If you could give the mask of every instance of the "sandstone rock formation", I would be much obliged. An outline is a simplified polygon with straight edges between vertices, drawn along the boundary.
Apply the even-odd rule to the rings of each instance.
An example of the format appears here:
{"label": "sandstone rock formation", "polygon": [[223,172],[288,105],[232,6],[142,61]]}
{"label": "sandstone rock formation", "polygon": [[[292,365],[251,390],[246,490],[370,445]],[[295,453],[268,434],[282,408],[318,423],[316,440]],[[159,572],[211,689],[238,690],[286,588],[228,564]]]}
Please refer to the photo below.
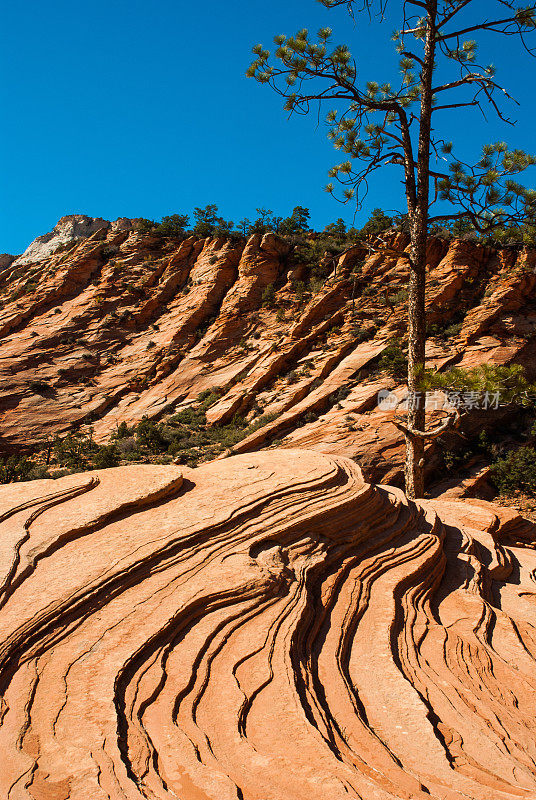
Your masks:
{"label": "sandstone rock formation", "polygon": [[0,796],[12,800],[305,800],[528,800],[536,796],[536,639],[534,633],[536,530],[511,512],[484,502],[408,501],[398,489],[367,485],[354,461],[291,450],[246,454],[181,472],[176,467],[136,466],[0,487]]}
{"label": "sandstone rock formation", "polygon": [[83,214],[74,214],[62,217],[51,232],[37,237],[22,254],[13,261],[14,266],[20,266],[44,261],[59,250],[66,249],[79,241],[90,237],[98,231],[114,230],[128,230],[132,228],[133,221],[125,218],[121,218],[112,223],[101,218],[93,218]]}
{"label": "sandstone rock formation", "polygon": [[[382,252],[369,257],[359,245],[334,262],[331,275],[311,292],[295,282],[307,277],[310,267],[296,262],[287,243],[271,234],[251,237],[248,242],[221,238],[174,240],[137,232],[128,219],[114,223],[77,217],[58,222],[57,230],[78,234],[83,226],[86,238],[70,240],[69,248],[39,260],[46,250],[33,251],[0,271],[0,457],[91,423],[96,439],[103,444],[120,422],[137,423],[144,416],[157,420],[194,403],[201,392],[219,387],[222,395],[206,412],[210,426],[228,424],[235,416],[269,420],[234,448],[238,452],[270,447],[274,441],[282,448],[302,447],[353,457],[363,466],[367,479],[400,483],[404,458],[403,436],[392,424],[393,412],[379,410],[376,401],[380,388],[404,394],[404,382],[378,371],[378,360],[389,344],[406,330],[404,292],[407,281],[407,261]],[[536,379],[536,253],[512,249],[498,250],[464,241],[449,242],[430,240],[428,256],[428,316],[437,331],[428,342],[427,354],[429,367],[522,363],[530,379]],[[441,446],[431,442],[426,463],[430,476],[441,470]],[[467,414],[466,431],[477,429],[483,422]],[[408,240],[398,234],[391,245],[403,250]],[[264,301],[268,288],[274,287],[274,303]]]}

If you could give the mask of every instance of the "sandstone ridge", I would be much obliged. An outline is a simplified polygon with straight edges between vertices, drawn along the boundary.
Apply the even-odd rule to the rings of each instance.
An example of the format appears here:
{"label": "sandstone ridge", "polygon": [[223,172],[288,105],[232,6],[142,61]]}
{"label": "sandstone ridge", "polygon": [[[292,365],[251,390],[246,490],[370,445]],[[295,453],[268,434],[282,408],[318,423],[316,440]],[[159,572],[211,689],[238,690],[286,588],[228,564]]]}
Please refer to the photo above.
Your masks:
{"label": "sandstone ridge", "polygon": [[0,487],[0,753],[0,796],[20,800],[168,800],[352,800],[527,800],[536,794],[536,750],[533,733],[536,708],[535,530],[513,513],[486,503],[409,502],[399,490],[366,484],[354,461],[291,449],[244,455],[182,471],[172,466],[135,466]]}
{"label": "sandstone ridge", "polygon": [[[80,426],[92,426],[96,440],[104,444],[120,423],[137,424],[144,416],[157,421],[195,403],[200,393],[218,390],[218,399],[206,412],[209,426],[227,425],[236,417],[262,423],[233,449],[240,453],[276,445],[285,448],[303,448],[352,457],[360,463],[368,480],[400,484],[404,459],[404,438],[392,423],[393,411],[377,408],[378,390],[389,389],[403,396],[404,380],[377,369],[384,350],[406,332],[407,259],[388,252],[370,254],[359,244],[337,259],[327,254],[315,264],[300,259],[300,249],[270,233],[248,238],[171,239],[138,232],[130,220],[106,221],[77,216],[64,218],[54,230],[70,235],[84,228],[85,236],[68,240],[65,248],[52,254],[26,253],[23,260],[0,267],[0,456],[21,452]],[[429,368],[521,363],[532,381],[536,379],[536,253],[518,248],[496,249],[466,241],[431,239],[428,246],[427,313],[432,328],[426,351]],[[428,485],[442,471],[441,451],[457,444],[429,442],[426,463]],[[464,417],[464,436],[480,429],[483,421],[474,412]],[[392,235],[390,246],[402,252],[408,247],[407,236]],[[503,425],[503,411],[485,418],[495,427]],[[314,280],[314,270],[320,266],[323,278]]]}

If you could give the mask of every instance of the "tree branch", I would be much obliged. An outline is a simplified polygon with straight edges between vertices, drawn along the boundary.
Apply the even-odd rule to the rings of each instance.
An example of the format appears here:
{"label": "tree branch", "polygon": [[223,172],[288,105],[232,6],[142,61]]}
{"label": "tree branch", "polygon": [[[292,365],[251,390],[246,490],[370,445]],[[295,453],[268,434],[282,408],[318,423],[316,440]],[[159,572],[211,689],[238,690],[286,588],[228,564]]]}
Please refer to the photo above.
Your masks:
{"label": "tree branch", "polygon": [[411,439],[435,439],[442,435],[447,430],[458,426],[460,419],[460,415],[459,410],[455,409],[448,413],[448,417],[437,428],[427,431],[421,431],[410,428],[399,420],[396,419],[392,420],[392,424],[404,433],[404,435]]}

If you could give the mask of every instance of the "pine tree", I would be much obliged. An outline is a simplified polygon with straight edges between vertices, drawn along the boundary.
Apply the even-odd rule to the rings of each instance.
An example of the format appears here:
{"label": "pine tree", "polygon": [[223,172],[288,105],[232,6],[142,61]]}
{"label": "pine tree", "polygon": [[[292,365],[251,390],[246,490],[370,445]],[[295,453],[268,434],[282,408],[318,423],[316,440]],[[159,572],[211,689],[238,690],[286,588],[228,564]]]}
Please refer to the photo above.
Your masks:
{"label": "pine tree", "polygon": [[[425,365],[425,278],[427,237],[430,227],[447,222],[469,223],[476,231],[485,234],[519,224],[527,216],[535,215],[536,193],[521,186],[514,177],[536,161],[532,156],[499,142],[484,145],[480,156],[473,164],[456,157],[453,144],[436,132],[437,124],[447,111],[455,109],[457,126],[462,112],[487,106],[505,122],[509,122],[500,103],[509,96],[496,79],[494,66],[479,63],[476,35],[487,34],[527,46],[525,39],[536,27],[536,2],[522,7],[509,0],[488,0],[484,11],[476,0],[381,0],[320,0],[325,7],[347,6],[350,16],[362,14],[381,22],[398,14],[402,24],[393,36],[399,58],[400,80],[396,86],[372,81],[362,85],[358,80],[356,63],[346,44],[333,45],[331,28],[322,28],[313,39],[305,28],[294,36],[276,35],[274,56],[260,44],[253,47],[255,58],[246,75],[267,84],[285,98],[285,109],[291,113],[306,114],[320,103],[338,103],[327,115],[330,140],[348,158],[332,168],[329,175],[342,185],[343,199],[360,201],[374,172],[389,166],[402,172],[411,245],[407,257],[409,268],[408,303],[408,389],[412,400],[404,430],[406,441],[406,490],[409,496],[420,497],[424,492],[425,407],[419,380]],[[437,214],[430,211],[436,201],[442,201]],[[333,182],[325,188],[332,193],[336,192]]]}

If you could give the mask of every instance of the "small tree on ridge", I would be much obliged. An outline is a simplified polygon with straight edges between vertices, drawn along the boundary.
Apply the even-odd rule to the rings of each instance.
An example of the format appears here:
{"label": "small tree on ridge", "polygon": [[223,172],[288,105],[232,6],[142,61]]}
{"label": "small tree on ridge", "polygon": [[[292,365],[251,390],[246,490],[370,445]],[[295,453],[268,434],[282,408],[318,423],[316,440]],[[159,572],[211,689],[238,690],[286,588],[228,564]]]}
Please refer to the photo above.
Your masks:
{"label": "small tree on ridge", "polygon": [[[408,328],[408,390],[412,399],[404,432],[406,440],[405,488],[410,497],[424,496],[424,473],[425,409],[420,383],[425,364],[426,317],[425,312],[426,249],[429,226],[446,221],[468,221],[478,232],[489,233],[494,229],[520,224],[536,203],[536,194],[517,183],[513,177],[536,162],[533,157],[502,142],[484,145],[480,156],[473,164],[455,156],[453,144],[435,131],[436,114],[452,110],[457,112],[456,124],[463,109],[489,107],[502,121],[509,122],[499,103],[507,94],[496,80],[494,66],[478,63],[475,35],[487,33],[520,41],[528,49],[524,37],[536,28],[536,2],[522,7],[509,0],[488,0],[485,13],[475,0],[341,0],[319,0],[326,7],[345,5],[352,17],[357,12],[384,22],[387,10],[398,15],[401,24],[393,37],[399,57],[400,81],[395,85],[373,81],[363,84],[358,80],[356,63],[346,45],[332,45],[330,28],[322,28],[314,41],[305,28],[292,37],[276,35],[274,57],[259,44],[252,49],[256,57],[246,75],[267,84],[285,98],[285,107],[290,113],[307,114],[313,103],[337,104],[327,115],[330,139],[348,158],[329,172],[342,184],[344,200],[362,199],[373,172],[388,165],[402,172],[411,244],[407,259],[409,267]],[[328,183],[327,190],[333,194],[335,185]],[[430,208],[442,200],[436,211]]]}

